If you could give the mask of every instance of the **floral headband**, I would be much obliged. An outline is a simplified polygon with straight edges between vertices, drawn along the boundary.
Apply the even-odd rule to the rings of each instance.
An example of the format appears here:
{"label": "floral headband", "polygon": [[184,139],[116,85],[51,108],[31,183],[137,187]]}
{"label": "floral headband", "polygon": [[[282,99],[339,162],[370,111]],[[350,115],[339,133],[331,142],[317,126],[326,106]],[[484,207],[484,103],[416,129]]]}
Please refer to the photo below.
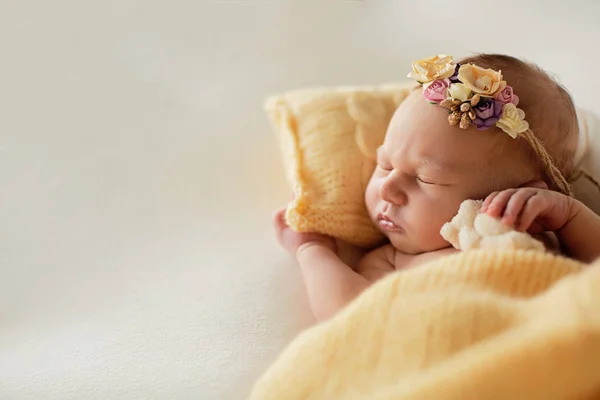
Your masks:
{"label": "floral headband", "polygon": [[524,120],[525,114],[522,110],[516,107],[519,101],[518,97],[503,79],[501,72],[490,69],[484,69],[472,64],[459,64],[454,62],[452,56],[441,55],[413,62],[413,72],[408,74],[408,78],[414,78],[423,86],[423,95],[432,104],[437,104],[449,110],[448,120],[451,125],[459,125],[461,129],[466,129],[472,124],[479,130],[485,130],[495,125],[514,138],[529,129],[528,123]]}
{"label": "floral headband", "polygon": [[524,120],[525,116],[524,111],[516,107],[519,102],[518,96],[513,93],[513,89],[503,79],[501,71],[481,68],[473,64],[459,64],[454,62],[452,56],[440,55],[413,62],[413,72],[408,74],[408,78],[414,78],[421,84],[424,97],[432,104],[436,104],[448,109],[449,113],[448,120],[451,125],[458,125],[463,129],[467,129],[471,124],[481,131],[495,126],[501,129],[513,138],[521,137],[525,139],[539,158],[554,189],[571,196],[572,192],[570,185],[561,172],[555,165],[552,157],[546,150],[543,144],[529,128],[528,122]]}

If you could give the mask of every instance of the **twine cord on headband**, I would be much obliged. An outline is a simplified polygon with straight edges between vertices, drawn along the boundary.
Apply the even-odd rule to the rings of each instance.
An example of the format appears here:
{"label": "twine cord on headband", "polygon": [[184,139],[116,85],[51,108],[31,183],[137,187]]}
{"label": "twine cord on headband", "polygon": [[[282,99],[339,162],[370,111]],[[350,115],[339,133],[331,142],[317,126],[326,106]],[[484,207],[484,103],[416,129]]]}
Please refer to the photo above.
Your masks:
{"label": "twine cord on headband", "polygon": [[542,143],[533,133],[530,128],[518,135],[525,139],[539,158],[548,176],[557,190],[566,195],[573,196],[573,193],[570,185],[560,171],[555,165],[551,156],[546,150]]}

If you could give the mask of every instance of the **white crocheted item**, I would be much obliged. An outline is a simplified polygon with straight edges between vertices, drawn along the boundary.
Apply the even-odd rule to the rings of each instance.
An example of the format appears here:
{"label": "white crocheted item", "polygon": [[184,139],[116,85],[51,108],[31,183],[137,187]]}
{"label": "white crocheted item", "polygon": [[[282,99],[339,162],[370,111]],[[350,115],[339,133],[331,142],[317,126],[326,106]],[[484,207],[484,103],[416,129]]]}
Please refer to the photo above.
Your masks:
{"label": "white crocheted item", "polygon": [[466,200],[460,206],[457,215],[449,222],[443,225],[440,232],[443,238],[452,244],[452,246],[460,250],[481,249],[527,249],[545,251],[545,245],[526,233],[517,231],[506,225],[499,220],[489,216],[490,215],[480,213],[482,201]]}

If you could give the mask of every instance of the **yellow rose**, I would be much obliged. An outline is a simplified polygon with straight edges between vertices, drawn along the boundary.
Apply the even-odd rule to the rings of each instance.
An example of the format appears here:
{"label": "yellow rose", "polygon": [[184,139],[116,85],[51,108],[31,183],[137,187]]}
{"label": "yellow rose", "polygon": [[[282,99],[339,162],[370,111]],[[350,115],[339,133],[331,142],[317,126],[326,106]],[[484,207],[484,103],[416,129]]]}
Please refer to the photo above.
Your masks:
{"label": "yellow rose", "polygon": [[415,61],[412,63],[413,71],[407,75],[409,78],[413,78],[422,83],[427,83],[437,79],[442,79],[451,77],[454,73],[456,66],[453,60],[452,56],[440,55],[421,60]]}
{"label": "yellow rose", "polygon": [[492,97],[498,92],[504,89],[507,85],[503,78],[501,71],[495,71],[491,69],[484,69],[475,65],[469,64],[460,65],[458,76],[459,80],[474,92],[480,94],[481,96]]}
{"label": "yellow rose", "polygon": [[466,101],[471,97],[472,91],[469,87],[461,83],[454,83],[449,86],[447,94],[450,99],[456,99],[462,101]]}
{"label": "yellow rose", "polygon": [[518,108],[512,103],[508,103],[503,106],[502,111],[501,118],[496,122],[496,126],[500,128],[505,132],[509,134],[511,137],[516,138],[518,134],[523,132],[529,129],[529,125],[527,121],[524,120],[525,116],[524,111]]}

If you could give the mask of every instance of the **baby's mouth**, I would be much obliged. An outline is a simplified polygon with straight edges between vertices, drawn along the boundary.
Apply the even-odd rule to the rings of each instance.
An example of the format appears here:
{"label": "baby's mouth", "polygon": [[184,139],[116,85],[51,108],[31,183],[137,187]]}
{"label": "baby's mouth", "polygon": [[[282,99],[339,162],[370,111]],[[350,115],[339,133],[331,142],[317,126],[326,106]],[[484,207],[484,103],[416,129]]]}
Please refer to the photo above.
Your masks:
{"label": "baby's mouth", "polygon": [[380,213],[378,216],[378,223],[381,229],[385,231],[392,232],[397,232],[401,230],[401,228],[393,222],[390,218],[385,215]]}

